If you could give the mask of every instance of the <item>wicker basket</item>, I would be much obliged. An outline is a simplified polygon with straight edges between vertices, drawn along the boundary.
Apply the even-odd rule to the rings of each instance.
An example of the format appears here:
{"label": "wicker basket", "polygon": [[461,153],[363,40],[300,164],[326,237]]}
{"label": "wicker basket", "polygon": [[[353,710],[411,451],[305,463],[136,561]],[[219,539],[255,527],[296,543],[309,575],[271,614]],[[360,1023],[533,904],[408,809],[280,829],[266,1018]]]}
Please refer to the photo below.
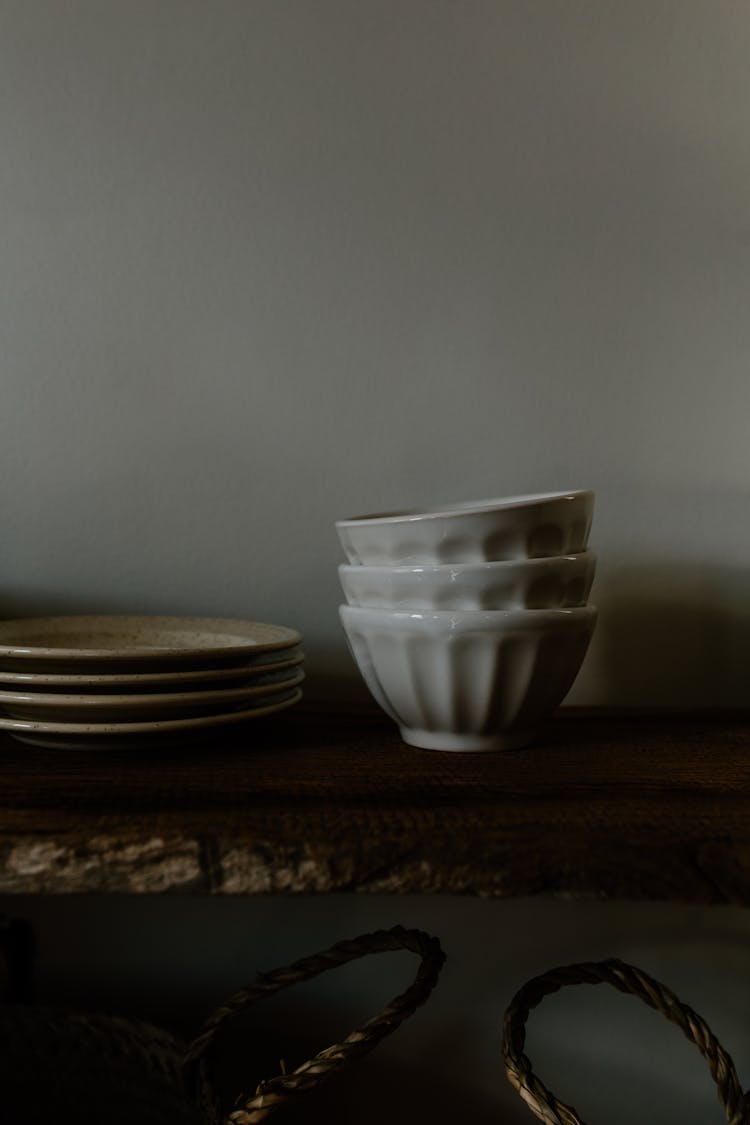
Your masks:
{"label": "wicker basket", "polygon": [[75,1013],[59,1009],[14,1005],[0,1007],[0,1082],[3,1125],[48,1125],[71,1122],[81,1125],[196,1125],[201,1121],[185,1097],[181,1077],[182,1047],[172,1035],[143,1021],[108,1016]]}
{"label": "wicker basket", "polygon": [[[398,927],[345,941],[290,966],[259,975],[254,984],[233,995],[211,1015],[199,1037],[188,1047],[168,1032],[141,1021],[21,1005],[0,1006],[0,1083],[3,1125],[56,1125],[73,1120],[78,1125],[219,1125],[255,1125],[288,1106],[305,1106],[305,1095],[367,1053],[429,998],[445,959],[437,939],[421,932]],[[368,954],[405,949],[415,953],[422,959],[413,984],[382,1011],[346,1037],[288,1073],[261,1082],[255,1089],[240,1096],[231,1107],[223,1106],[212,1075],[219,1033],[241,1012],[265,997]]]}
{"label": "wicker basket", "polygon": [[677,1025],[691,1042],[695,1043],[707,1062],[717,1087],[719,1101],[729,1125],[750,1125],[750,1093],[743,1094],[733,1062],[701,1017],[666,987],[638,968],[617,960],[577,964],[551,970],[527,982],[518,992],[505,1013],[504,1030],[504,1061],[508,1078],[532,1113],[548,1125],[584,1125],[575,1108],[558,1099],[533,1072],[531,1062],[524,1052],[526,1021],[531,1010],[548,995],[567,985],[608,983],[619,991],[636,996]]}

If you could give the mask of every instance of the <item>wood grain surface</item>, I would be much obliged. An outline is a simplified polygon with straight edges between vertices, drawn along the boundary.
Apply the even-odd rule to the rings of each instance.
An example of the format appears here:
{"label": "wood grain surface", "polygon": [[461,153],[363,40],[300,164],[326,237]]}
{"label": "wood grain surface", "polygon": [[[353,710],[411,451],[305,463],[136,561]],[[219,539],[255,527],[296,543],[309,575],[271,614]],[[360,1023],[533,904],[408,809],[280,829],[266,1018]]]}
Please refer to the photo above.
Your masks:
{"label": "wood grain surface", "polygon": [[184,749],[99,751],[37,749],[0,737],[0,891],[7,893],[89,892],[258,894],[343,892],[464,893],[506,897],[545,893],[750,904],[750,715],[560,713],[534,747],[509,753],[463,755],[416,750],[402,743],[392,723],[377,711],[305,705],[251,725],[227,738]]}

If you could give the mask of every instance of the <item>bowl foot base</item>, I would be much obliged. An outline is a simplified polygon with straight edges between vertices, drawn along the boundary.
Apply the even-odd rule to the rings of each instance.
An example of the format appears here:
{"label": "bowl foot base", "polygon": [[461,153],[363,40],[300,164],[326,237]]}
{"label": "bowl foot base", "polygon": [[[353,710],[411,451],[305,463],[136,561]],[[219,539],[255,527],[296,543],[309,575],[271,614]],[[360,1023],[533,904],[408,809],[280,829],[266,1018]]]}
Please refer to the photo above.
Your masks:
{"label": "bowl foot base", "polygon": [[410,745],[421,748],[452,752],[484,752],[516,750],[528,745],[534,738],[537,733],[536,729],[485,735],[416,729],[400,726],[400,731],[402,739]]}

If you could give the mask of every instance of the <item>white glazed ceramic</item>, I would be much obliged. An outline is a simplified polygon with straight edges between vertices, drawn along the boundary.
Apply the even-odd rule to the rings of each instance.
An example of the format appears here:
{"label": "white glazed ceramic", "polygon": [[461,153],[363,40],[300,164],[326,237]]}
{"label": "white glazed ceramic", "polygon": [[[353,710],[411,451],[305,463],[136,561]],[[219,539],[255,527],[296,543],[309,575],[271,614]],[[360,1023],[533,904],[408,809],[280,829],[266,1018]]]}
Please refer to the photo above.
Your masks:
{"label": "white glazed ceramic", "polygon": [[550,493],[471,502],[439,509],[368,516],[336,522],[337,532],[349,562],[355,565],[407,565],[449,563],[466,563],[555,556],[580,552],[586,548],[593,514],[594,494],[587,490],[565,493]]}
{"label": "white glazed ceramic", "polygon": [[31,667],[41,670],[94,671],[101,674],[103,664],[142,670],[149,668],[160,670],[174,666],[202,666],[223,660],[236,663],[258,655],[290,649],[299,644],[301,637],[296,631],[285,627],[255,622],[216,618],[149,617],[105,615],[14,619],[0,622],[0,668],[21,671]]}
{"label": "white glazed ceramic", "polygon": [[6,691],[0,690],[0,712],[21,719],[36,719],[56,721],[135,722],[220,712],[245,705],[271,703],[280,696],[301,684],[305,677],[304,671],[297,671],[292,676],[274,684],[250,685],[218,690],[115,695],[105,694],[77,694]]}
{"label": "white glazed ceramic", "polygon": [[458,751],[480,751],[517,748],[531,742],[543,720],[562,700],[572,685],[585,656],[596,619],[595,606],[543,610],[408,612],[342,606],[339,613],[354,657],[366,683],[378,703],[399,726],[404,741],[423,748]]}
{"label": "white glazed ceramic", "polygon": [[340,565],[339,576],[348,604],[370,608],[430,610],[490,610],[521,608],[575,607],[586,604],[595,573],[595,554],[588,551],[573,555],[471,564],[453,564],[387,567]]}
{"label": "white glazed ceramic", "polygon": [[93,673],[13,672],[0,670],[0,687],[6,690],[61,691],[73,694],[100,692],[104,693],[149,692],[204,690],[241,683],[256,684],[273,684],[293,674],[293,670],[304,662],[304,654],[296,649],[290,649],[288,658],[281,660],[268,657],[286,656],[287,652],[260,657],[251,663],[186,670],[176,668],[168,671]]}
{"label": "white glazed ceramic", "polygon": [[7,730],[14,738],[31,745],[52,748],[115,749],[141,749],[174,745],[181,746],[189,742],[217,736],[226,730],[280,711],[296,704],[302,697],[302,690],[296,689],[278,697],[273,703],[202,716],[162,721],[110,723],[79,723],[24,720],[0,717],[0,730]]}

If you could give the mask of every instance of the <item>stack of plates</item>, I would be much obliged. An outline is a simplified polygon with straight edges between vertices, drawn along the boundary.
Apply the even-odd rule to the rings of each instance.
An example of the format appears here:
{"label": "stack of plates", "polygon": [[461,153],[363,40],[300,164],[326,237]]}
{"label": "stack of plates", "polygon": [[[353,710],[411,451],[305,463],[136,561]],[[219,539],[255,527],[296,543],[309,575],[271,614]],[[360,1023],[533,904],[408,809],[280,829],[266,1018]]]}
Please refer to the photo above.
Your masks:
{"label": "stack of plates", "polygon": [[304,676],[300,634],[286,627],[231,619],[113,616],[73,616],[0,621],[0,727],[22,741],[40,746],[100,748],[176,744],[212,736],[218,731],[288,708],[300,700]]}

